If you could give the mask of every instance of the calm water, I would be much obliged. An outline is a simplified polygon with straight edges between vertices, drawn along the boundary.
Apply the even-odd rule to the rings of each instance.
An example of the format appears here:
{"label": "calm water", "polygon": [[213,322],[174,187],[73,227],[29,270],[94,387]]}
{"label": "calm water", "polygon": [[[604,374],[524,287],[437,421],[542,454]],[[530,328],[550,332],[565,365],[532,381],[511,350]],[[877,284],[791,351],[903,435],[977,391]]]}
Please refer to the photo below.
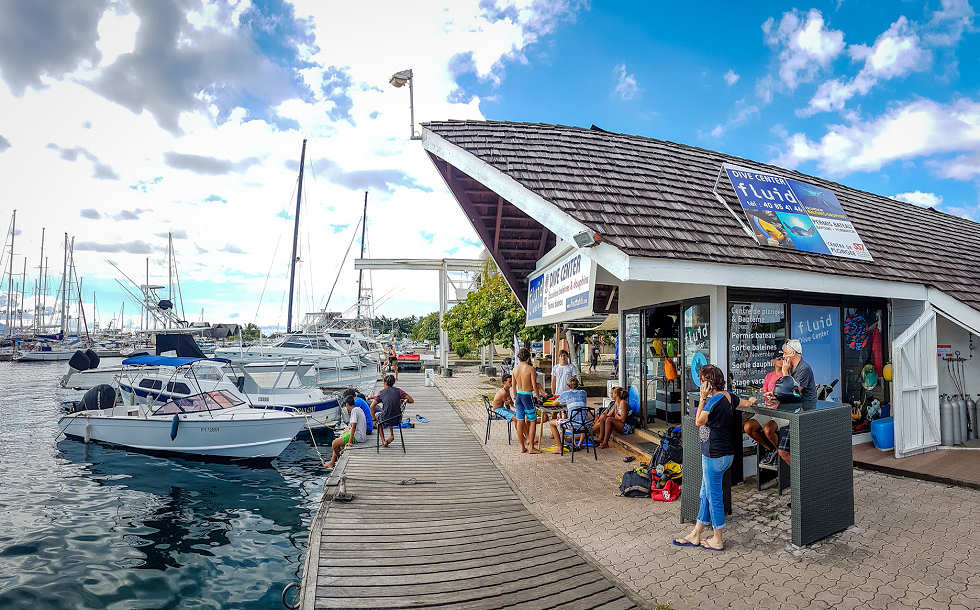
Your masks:
{"label": "calm water", "polygon": [[160,458],[56,437],[62,401],[82,394],[57,388],[65,363],[0,363],[0,608],[281,608],[280,593],[286,584],[300,579],[310,523],[322,492],[324,473],[309,440],[295,440],[270,467],[212,464],[177,458]]}

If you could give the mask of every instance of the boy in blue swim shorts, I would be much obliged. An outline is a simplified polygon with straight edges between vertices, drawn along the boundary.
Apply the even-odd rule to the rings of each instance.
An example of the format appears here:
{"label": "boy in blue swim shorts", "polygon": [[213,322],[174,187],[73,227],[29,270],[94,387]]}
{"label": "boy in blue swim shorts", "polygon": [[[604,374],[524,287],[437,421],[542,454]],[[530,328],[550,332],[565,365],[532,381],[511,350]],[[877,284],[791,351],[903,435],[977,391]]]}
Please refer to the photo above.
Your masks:
{"label": "boy in blue swim shorts", "polygon": [[522,453],[537,454],[541,452],[534,445],[536,437],[537,417],[535,398],[541,390],[537,383],[537,372],[530,363],[530,351],[526,348],[521,348],[517,354],[519,362],[512,372],[516,391],[515,406],[516,413],[515,420]]}

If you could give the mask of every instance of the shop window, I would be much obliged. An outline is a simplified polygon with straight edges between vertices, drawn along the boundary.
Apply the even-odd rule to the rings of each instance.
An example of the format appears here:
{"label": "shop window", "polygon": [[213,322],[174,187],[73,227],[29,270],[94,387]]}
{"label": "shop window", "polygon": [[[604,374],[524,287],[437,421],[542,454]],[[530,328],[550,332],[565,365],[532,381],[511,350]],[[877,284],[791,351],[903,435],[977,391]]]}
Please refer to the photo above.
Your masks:
{"label": "shop window", "polygon": [[841,339],[840,308],[836,306],[810,305],[792,304],[790,315],[790,338],[800,340],[803,351],[803,359],[812,368],[818,401],[826,401],[841,402],[840,378],[841,374]]}
{"label": "shop window", "polygon": [[708,303],[700,303],[685,306],[683,310],[683,335],[684,367],[686,374],[683,380],[685,393],[697,392],[699,388],[699,373],[700,367],[711,362],[709,317],[710,308]]}
{"label": "shop window", "polygon": [[680,324],[681,310],[679,305],[663,305],[646,310],[646,324],[644,332],[645,386],[641,404],[645,404],[645,411],[641,411],[641,422],[650,423],[657,417],[665,421],[679,421],[681,409],[681,370]]}
{"label": "shop window", "polygon": [[640,317],[638,313],[625,314],[623,350],[624,356],[625,377],[624,382],[629,395],[628,397],[629,403],[634,412],[638,412],[640,404],[641,343],[640,328]]}
{"label": "shop window", "polygon": [[847,307],[843,308],[842,337],[842,350],[844,370],[842,383],[843,402],[851,406],[852,429],[855,434],[870,432],[870,421],[891,414],[883,367],[887,362],[885,311],[882,307],[872,306],[858,307]]}
{"label": "shop window", "polygon": [[765,376],[773,370],[772,358],[780,354],[782,345],[786,338],[786,306],[782,303],[754,302],[729,302],[729,390],[744,396],[754,395],[762,401],[762,386]]}

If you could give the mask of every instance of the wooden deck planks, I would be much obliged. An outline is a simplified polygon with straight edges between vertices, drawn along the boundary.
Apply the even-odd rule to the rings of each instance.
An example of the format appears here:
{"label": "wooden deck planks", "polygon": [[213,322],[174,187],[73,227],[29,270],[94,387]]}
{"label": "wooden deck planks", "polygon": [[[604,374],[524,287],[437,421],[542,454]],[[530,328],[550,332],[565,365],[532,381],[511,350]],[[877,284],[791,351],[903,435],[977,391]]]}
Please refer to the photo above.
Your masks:
{"label": "wooden deck planks", "polygon": [[[344,470],[347,490],[356,496],[352,503],[333,503],[326,497],[311,534],[302,594],[303,608],[374,608],[463,606],[470,608],[528,607],[629,608],[635,605],[620,589],[530,513],[437,388],[424,388],[422,375],[401,374],[399,385],[417,400],[405,410],[415,423],[415,429],[403,429],[408,454],[402,453],[397,429],[394,443],[377,454],[373,437],[346,456]],[[415,478],[424,484],[398,485],[399,481]],[[426,416],[428,423],[415,422],[416,413]]]}

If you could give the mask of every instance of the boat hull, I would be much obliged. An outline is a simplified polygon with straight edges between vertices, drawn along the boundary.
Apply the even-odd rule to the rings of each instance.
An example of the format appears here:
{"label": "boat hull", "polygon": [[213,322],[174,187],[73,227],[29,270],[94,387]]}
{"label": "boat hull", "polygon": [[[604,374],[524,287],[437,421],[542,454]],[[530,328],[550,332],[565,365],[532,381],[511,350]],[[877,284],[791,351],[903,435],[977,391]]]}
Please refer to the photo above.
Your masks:
{"label": "boat hull", "polygon": [[175,438],[171,439],[173,419],[168,417],[118,417],[90,415],[85,412],[62,417],[59,423],[67,437],[84,440],[92,440],[135,450],[217,458],[246,459],[274,459],[282,452],[305,425],[305,418],[293,416],[255,417],[236,419],[181,418]]}

